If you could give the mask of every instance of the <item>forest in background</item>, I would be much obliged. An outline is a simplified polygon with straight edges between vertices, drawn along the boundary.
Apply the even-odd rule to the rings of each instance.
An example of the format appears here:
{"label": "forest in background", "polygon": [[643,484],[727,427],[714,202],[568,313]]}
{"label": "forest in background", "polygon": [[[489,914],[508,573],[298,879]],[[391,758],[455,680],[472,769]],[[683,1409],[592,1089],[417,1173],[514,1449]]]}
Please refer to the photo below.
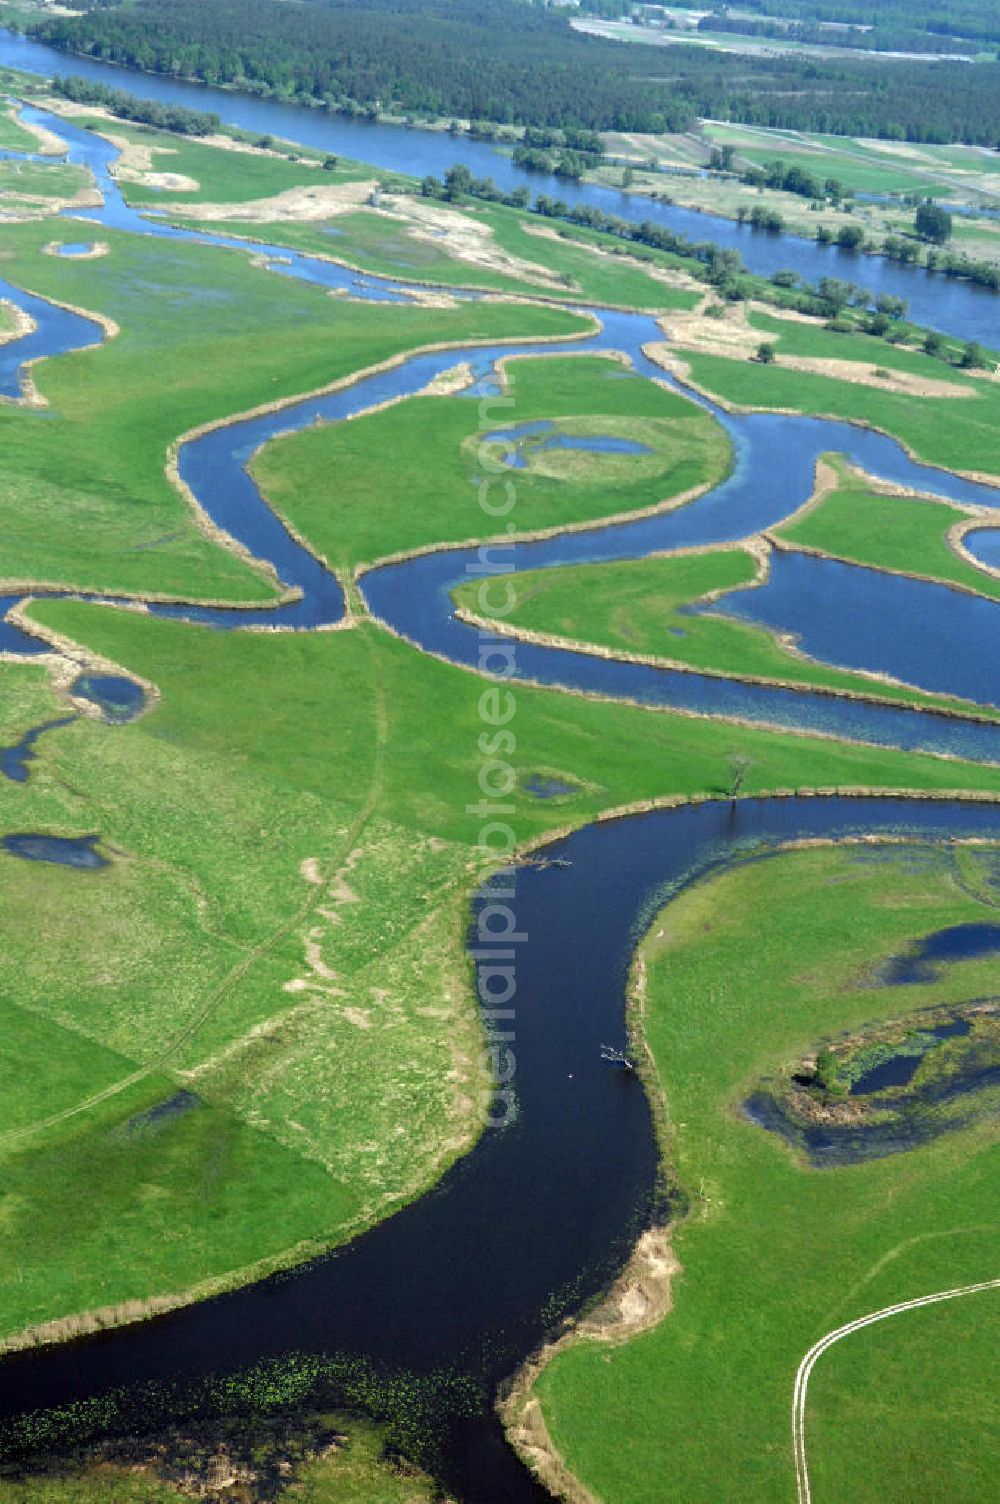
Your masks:
{"label": "forest in background", "polygon": [[[195,0],[131,0],[124,4],[101,4],[77,16],[48,16],[29,27],[33,37],[61,49],[140,69],[341,111],[652,132],[688,130],[703,116],[774,127],[917,141],[1000,145],[1000,63],[890,62],[865,55],[818,60],[807,56],[743,57],[690,46],[663,48],[581,35],[572,29],[565,11],[517,0]],[[958,0],[958,15],[977,8],[978,0]]]}

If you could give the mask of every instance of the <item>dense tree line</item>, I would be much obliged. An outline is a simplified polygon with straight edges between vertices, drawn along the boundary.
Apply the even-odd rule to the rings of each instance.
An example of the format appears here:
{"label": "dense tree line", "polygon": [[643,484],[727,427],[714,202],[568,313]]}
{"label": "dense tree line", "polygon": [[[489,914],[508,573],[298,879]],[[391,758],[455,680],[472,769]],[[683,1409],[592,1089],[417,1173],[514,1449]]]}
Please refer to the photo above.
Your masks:
{"label": "dense tree line", "polygon": [[910,30],[940,37],[957,37],[1000,42],[1000,13],[994,0],[740,0],[739,10],[757,12],[762,16],[780,17],[806,23],[833,22],[861,27]]}
{"label": "dense tree line", "polygon": [[53,92],[76,102],[103,107],[118,118],[150,125],[159,129],[195,136],[207,136],[221,129],[221,118],[215,113],[190,110],[184,107],[147,99],[140,99],[120,90],[76,76],[64,78],[56,77],[53,81]]}
{"label": "dense tree line", "polygon": [[525,170],[576,180],[582,178],[584,172],[600,164],[604,159],[602,154],[576,151],[565,148],[546,149],[522,144],[514,148],[513,159],[515,165]]}
{"label": "dense tree line", "polygon": [[664,48],[614,42],[573,32],[565,12],[531,0],[133,0],[94,8],[79,16],[49,16],[32,27],[34,36],[62,48],[143,69],[341,111],[402,114],[550,127],[662,131],[688,129],[704,115],[765,126],[936,142],[967,141],[995,146],[1000,142],[1000,65],[877,61],[866,56],[818,60],[809,56],[741,57],[695,46]]}
{"label": "dense tree line", "polygon": [[[457,202],[468,196],[533,212],[542,216],[610,235],[632,245],[666,252],[685,258],[726,297],[742,296],[740,279],[746,272],[738,251],[720,247],[710,242],[693,243],[685,235],[648,220],[638,223],[606,212],[589,204],[570,205],[560,199],[540,193],[532,203],[530,191],[523,185],[506,195],[491,178],[474,178],[467,166],[458,163],[446,173],[443,181],[432,175],[425,177],[420,187],[423,196]],[[1000,266],[941,251],[929,247],[925,264],[929,270],[972,281],[1000,293]],[[852,284],[824,278],[825,292],[809,292],[797,287],[799,279],[795,272],[778,272],[772,280],[776,286],[796,295],[789,305],[799,307],[802,311],[830,315],[831,294],[842,286],[851,290],[845,302],[865,291]],[[816,239],[835,242],[844,249],[861,250],[865,234],[859,225],[847,224],[835,236],[826,229]],[[779,232],[784,226],[780,215],[762,208],[757,215],[742,213],[740,219],[765,232]],[[897,321],[906,312],[901,300],[884,293],[875,301],[874,312]],[[897,259],[918,263],[921,255],[917,241],[893,237],[892,243],[899,253]],[[867,307],[871,296],[865,292],[862,306]],[[891,255],[889,239],[883,250]]]}
{"label": "dense tree line", "polygon": [[141,69],[349,112],[385,112],[560,127],[685,131],[695,122],[692,98],[668,85],[660,56],[652,70],[621,45],[578,36],[561,14],[515,0],[210,0],[137,0],[127,5],[92,10],[80,16],[47,18],[32,28],[33,35],[53,45]]}
{"label": "dense tree line", "polygon": [[752,166],[743,172],[740,179],[749,186],[762,187],[788,192],[812,201],[819,201],[829,197],[837,202],[843,195],[843,189],[838,179],[830,178],[820,180],[807,170],[796,164],[787,167],[780,159],[760,167]]}
{"label": "dense tree line", "polygon": [[805,22],[784,22],[768,18],[756,18],[714,11],[698,21],[698,31],[731,33],[759,39],[790,41],[811,46],[831,46],[863,51],[925,53],[967,55],[977,53],[980,45],[977,40],[930,33],[910,27],[880,24],[870,29],[854,26],[832,29],[824,24]]}

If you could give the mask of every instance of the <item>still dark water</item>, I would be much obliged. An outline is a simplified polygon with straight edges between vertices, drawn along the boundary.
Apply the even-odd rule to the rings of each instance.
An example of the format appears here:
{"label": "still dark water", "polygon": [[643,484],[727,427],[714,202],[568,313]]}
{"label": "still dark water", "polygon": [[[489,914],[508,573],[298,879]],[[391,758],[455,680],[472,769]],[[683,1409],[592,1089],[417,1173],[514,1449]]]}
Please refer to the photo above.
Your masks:
{"label": "still dark water", "polygon": [[[23,1413],[105,1399],[99,1429],[141,1431],[155,1414],[182,1414],[191,1384],[299,1354],[362,1362],[379,1375],[411,1374],[430,1383],[460,1379],[475,1400],[463,1410],[441,1403],[427,1421],[441,1442],[442,1474],[468,1504],[518,1504],[543,1497],[504,1443],[491,1409],[493,1391],[556,1322],[607,1283],[658,1204],[657,1157],[647,1101],[635,1077],[601,1062],[600,1045],[624,1041],[624,985],[634,945],[655,908],[683,882],[765,844],[806,836],[910,832],[923,837],[1000,836],[1000,810],[971,804],[837,799],[718,802],[588,827],[551,849],[564,865],[522,870],[515,897],[518,926],[529,936],[518,953],[515,1034],[517,1112],[507,1128],[490,1132],[432,1193],[335,1254],[293,1272],[141,1326],[6,1361],[0,1367],[0,1410],[8,1449],[17,1447]],[[811,489],[816,454],[834,447],[890,480],[927,476],[890,440],[841,425],[763,416],[736,420],[721,417],[734,440],[737,461],[729,482],[676,514],[525,544],[519,566],[635,556],[686,542],[735,539],[792,511]],[[302,628],[337,620],[343,608],[338,586],[276,523],[242,466],[271,430],[250,420],[183,447],[180,468],[211,514],[302,591],[300,601],[267,616]],[[793,694],[741,696],[755,687],[646,670],[631,694],[646,703],[684,703],[777,724],[798,724],[900,745],[931,746],[995,761],[1000,731],[909,712]],[[468,660],[468,633],[452,616],[447,592],[466,567],[461,549],[373,572],[364,579],[369,599],[394,627],[460,663]],[[400,391],[413,391],[465,352],[414,361],[331,399],[310,399],[277,415],[275,430],[348,415]],[[548,651],[520,662],[526,676],[618,693],[628,666]],[[35,343],[4,352],[14,390],[26,350],[51,354],[93,342],[94,326],[33,300],[40,327]],[[651,332],[646,320],[611,314],[593,348],[627,348],[646,375],[639,347]],[[931,471],[938,491],[996,506],[1000,493]],[[233,628],[251,618],[178,605],[175,614]],[[52,861],[31,833],[20,833],[9,854]],[[500,349],[475,353],[484,379]],[[112,703],[122,687],[91,685]],[[122,211],[120,201],[108,202],[109,225]],[[33,646],[23,635],[0,646]],[[0,289],[29,307],[19,289]],[[991,651],[981,631],[977,653]]]}
{"label": "still dark water", "polygon": [[444,1405],[430,1421],[440,1429],[446,1482],[469,1504],[522,1504],[545,1497],[503,1444],[489,1404],[493,1389],[544,1336],[546,1326],[599,1289],[621,1262],[657,1202],[657,1157],[648,1104],[637,1079],[602,1062],[601,1044],[624,1042],[625,981],[635,944],[659,905],[691,879],[768,845],[802,837],[911,833],[922,838],[1000,837],[1000,810],[990,806],[883,799],[794,799],[710,803],[591,825],[545,851],[568,865],[523,868],[512,905],[527,940],[517,952],[514,1040],[517,1113],[510,1126],[488,1133],[431,1193],[337,1253],[271,1280],[142,1325],[3,1362],[0,1415],[9,1420],[37,1407],[71,1405],[119,1390],[102,1421],[111,1430],[142,1429],[156,1405],[145,1382],[164,1384],[172,1411],[183,1410],[185,1386],[206,1375],[223,1376],[290,1353],[362,1357],[381,1374],[462,1375],[480,1394],[481,1413],[457,1417]]}
{"label": "still dark water", "polygon": [[506,191],[522,185],[572,204],[587,204],[636,222],[648,220],[685,235],[694,242],[707,241],[738,249],[749,269],[767,276],[779,269],[794,269],[811,283],[828,274],[861,283],[874,293],[887,292],[906,298],[915,321],[965,339],[995,340],[1000,330],[1000,304],[993,293],[915,268],[816,244],[801,237],[762,234],[728,220],[608,189],[524,172],[494,146],[441,132],[363,122],[155,75],[142,74],[58,52],[0,28],[0,64],[38,74],[78,74],[138,95],[217,113],[226,123],[261,134],[270,134],[420,178],[429,173],[440,176],[459,160],[467,164],[476,176],[491,176]]}

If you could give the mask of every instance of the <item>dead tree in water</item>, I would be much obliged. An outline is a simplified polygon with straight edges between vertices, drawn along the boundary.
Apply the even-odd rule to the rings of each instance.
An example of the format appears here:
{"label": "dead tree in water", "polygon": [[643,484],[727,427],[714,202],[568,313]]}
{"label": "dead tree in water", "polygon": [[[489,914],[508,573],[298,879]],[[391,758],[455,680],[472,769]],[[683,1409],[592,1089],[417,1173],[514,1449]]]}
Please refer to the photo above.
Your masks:
{"label": "dead tree in water", "polygon": [[739,796],[748,773],[752,764],[751,758],[744,754],[734,754],[730,759],[731,774],[729,792],[730,798],[735,799]]}
{"label": "dead tree in water", "polygon": [[610,1045],[602,1044],[601,1049],[601,1058],[608,1062],[623,1066],[630,1070],[634,1069],[633,1063],[624,1052]]}

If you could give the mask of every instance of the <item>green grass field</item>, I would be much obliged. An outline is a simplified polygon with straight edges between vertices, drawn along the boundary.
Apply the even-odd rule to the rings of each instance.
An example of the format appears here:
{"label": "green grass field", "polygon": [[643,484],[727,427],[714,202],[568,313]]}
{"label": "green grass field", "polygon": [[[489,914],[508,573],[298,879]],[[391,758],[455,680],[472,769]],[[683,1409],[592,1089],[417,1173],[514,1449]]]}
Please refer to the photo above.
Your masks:
{"label": "green grass field", "polygon": [[13,108],[6,108],[0,105],[0,150],[33,153],[37,150],[38,144],[37,139],[19,124],[17,118],[17,110]]}
{"label": "green grass field", "polygon": [[[621,1347],[584,1343],[558,1357],[536,1386],[553,1439],[573,1470],[607,1504],[650,1504],[663,1498],[664,1479],[684,1504],[782,1504],[795,1494],[790,1443],[792,1389],[797,1366],[814,1340],[846,1321],[899,1300],[994,1277],[998,1221],[995,1136],[987,1123],[938,1138],[916,1150],[833,1170],[807,1170],[782,1141],[745,1118],[739,1106],[756,1081],[847,1029],[991,991],[994,961],[961,961],[943,968],[939,981],[904,987],[879,986],[877,965],[925,934],[952,924],[995,920],[995,902],[979,903],[960,887],[947,848],[819,848],[743,865],[686,891],[657,916],[642,947],[647,973],[644,1024],[664,1098],[664,1146],[671,1173],[691,1200],[672,1240],[683,1270],[674,1280],[674,1308],[654,1330]],[[968,1306],[908,1316],[841,1343],[820,1360],[806,1417],[816,1504],[849,1497],[853,1504],[909,1498],[979,1504],[987,1495],[1000,1413],[988,1379],[1000,1294]]]}
{"label": "green grass field", "polygon": [[797,164],[822,182],[833,177],[851,191],[889,194],[952,195],[968,196],[978,189],[996,191],[996,165],[989,153],[974,147],[883,143],[876,140],[706,122],[702,128],[705,137],[712,145],[733,145],[741,162],[762,166],[780,159],[788,168]]}
{"label": "green grass field", "polygon": [[10,307],[0,304],[0,337],[10,334],[13,330],[15,326],[15,318],[13,310]]}
{"label": "green grass field", "polygon": [[[507,208],[469,203],[452,207],[450,211],[489,230],[497,247],[526,264],[521,271],[508,273],[471,259],[463,245],[444,239],[418,239],[409,233],[407,221],[365,209],[335,215],[325,225],[285,223],[247,224],[231,220],[209,223],[205,227],[230,235],[244,234],[307,253],[329,256],[372,272],[406,281],[530,294],[569,301],[582,298],[597,304],[653,310],[694,307],[698,292],[651,276],[631,256],[615,255],[613,239],[568,229],[550,237],[531,233],[531,220],[524,214]],[[677,270],[681,265],[679,258],[649,255],[650,267]]]}
{"label": "green grass field", "polygon": [[[159,687],[163,700],[134,725],[112,729],[82,719],[44,738],[29,784],[0,784],[1,828],[99,835],[112,864],[99,874],[4,858],[5,1091],[0,1126],[5,1175],[3,1334],[85,1310],[215,1285],[340,1239],[430,1183],[475,1134],[480,1112],[478,1025],[466,993],[461,913],[477,870],[475,819],[463,812],[477,775],[477,689],[465,673],[425,659],[371,626],[333,635],[233,636],[62,600],[34,606],[38,618]],[[115,318],[122,332],[93,351],[45,363],[36,376],[58,419],[4,410],[9,568],[54,580],[248,599],[268,592],[252,571],[196,533],[161,471],[168,442],[191,424],[304,389],[428,339],[566,332],[580,325],[563,310],[507,305],[385,309],[340,302],[250,267],[247,256],[110,235],[110,255],[79,264],[39,255],[45,227],[17,226],[9,234],[11,280]],[[749,746],[761,788],[811,782],[995,786],[993,770],[747,730],[525,689],[519,700],[522,767],[562,770],[579,792],[561,802],[559,818],[581,823],[603,808],[661,794],[727,788],[732,755]],[[466,537],[483,528],[473,486],[476,409],[461,397],[419,398],[347,425],[313,430],[264,450],[257,469],[310,538],[346,568],[381,552]],[[546,415],[568,434],[642,432],[652,456],[530,452],[521,487],[521,527],[580,521],[655,501],[723,474],[730,460],[722,430],[690,403],[600,357],[521,361],[513,369],[519,422]],[[3,666],[2,734],[11,741],[60,710],[37,667]],[[552,814],[525,791],[516,797],[519,838],[547,830]],[[331,512],[328,475],[346,477]],[[70,506],[78,527],[57,526]]]}
{"label": "green grass field", "polygon": [[[4,1117],[0,1133],[7,1216],[0,1221],[3,1332],[77,1311],[225,1280],[254,1261],[279,1259],[292,1244],[336,1241],[398,1199],[424,1188],[475,1131],[479,1108],[478,1026],[465,990],[461,907],[476,870],[477,819],[465,810],[478,773],[478,686],[462,671],[422,657],[375,628],[309,636],[228,635],[68,601],[42,601],[31,608],[37,617],[160,687],[161,706],[133,725],[112,729],[84,720],[46,737],[28,785],[0,784],[0,829],[99,834],[113,864],[98,874],[5,858],[0,987],[6,992]],[[560,802],[559,823],[581,824],[602,809],[661,794],[726,790],[734,754],[753,758],[748,788],[843,784],[996,788],[996,770],[742,728],[523,688],[518,691],[518,767],[562,776],[580,791]],[[521,790],[512,822],[520,840],[550,828],[553,812]],[[71,1110],[106,1086],[139,1074],[128,1088],[39,1132],[10,1137],[33,1119]],[[183,1089],[203,1103],[144,1131],[142,1115]],[[317,862],[318,885],[301,874],[308,858]],[[442,1057],[454,1060],[454,1082],[440,1071]],[[25,672],[12,664],[0,670],[6,681]]]}
{"label": "green grass field", "polygon": [[[65,1337],[79,1313],[130,1314],[234,1284],[340,1243],[430,1187],[476,1139],[486,1101],[481,1032],[464,947],[468,899],[489,860],[478,847],[483,681],[413,648],[363,616],[338,632],[226,633],[63,598],[32,603],[34,621],[158,688],[144,716],[115,728],[82,716],[41,738],[27,783],[0,778],[0,831],[97,837],[109,865],[94,872],[0,856],[0,1341],[35,1325]],[[863,967],[931,927],[987,914],[988,876],[960,887],[944,855],[923,863],[826,848],[746,866],[682,896],[650,934],[648,1035],[669,1099],[668,1151],[694,1208],[676,1236],[683,1266],[675,1315],[642,1341],[608,1354],[580,1348],[544,1377],[541,1393],[559,1446],[608,1504],[659,1499],[668,1472],[685,1502],[788,1498],[788,1415],[795,1362],[828,1325],[931,1281],[978,1277],[995,1239],[982,1126],[944,1137],[915,1154],[820,1176],[733,1110],[747,1086],[830,1034],[989,984],[990,962],[962,963],[934,988],[876,991]],[[382,306],[352,302],[252,266],[251,255],[102,231],[110,254],[80,263],[42,255],[53,224],[5,226],[3,275],[17,286],[101,313],[121,330],[94,349],[43,363],[33,374],[51,416],[0,406],[0,520],[5,576],[103,590],[249,602],[274,600],[270,578],[202,534],[163,472],[168,446],[190,427],[311,390],[426,343],[566,337],[586,327],[569,309],[522,303]],[[625,806],[667,797],[728,794],[738,760],[747,794],[833,785],[1000,792],[997,768],[764,730],[518,685],[512,827],[520,843]],[[252,469],[274,507],[343,573],[397,551],[462,541],[490,530],[474,484],[497,453],[481,452],[478,404],[457,395],[415,397],[365,417],[273,441]],[[639,439],[650,454],[596,454],[527,444],[517,478],[517,529],[563,527],[655,505],[726,475],[732,456],[722,427],[687,399],[604,358],[561,353],[509,363],[514,408],[494,404],[486,426],[548,418],[562,436]],[[682,602],[750,578],[749,555],[734,549],[707,556],[526,577],[525,614],[595,642],[790,679],[795,661],[764,631],[677,615]],[[757,392],[874,414],[946,463],[995,464],[996,395],[986,382],[967,400],[935,404],[784,370],[750,367]],[[512,211],[475,208],[500,245],[555,272],[563,295],[661,308],[690,306],[695,295],[569,240],[534,237]],[[201,199],[233,202],[338,174],[171,137],[153,168],[197,177]],[[420,1501],[430,1486],[381,1467],[382,1435],[359,1429],[352,1448],[306,1468],[288,1500]],[[0,1479],[0,1504],[157,1504],[176,1495],[153,1479],[112,1469],[78,1478]],[[816,1379],[816,1477],[844,1497],[840,1459],[859,1429],[839,1365],[847,1349]],[[68,709],[39,664],[0,662],[0,744]],[[349,215],[359,261],[376,271],[413,253],[387,220]],[[899,1407],[882,1406],[900,1499],[912,1479]],[[470,264],[431,249],[429,280],[471,281]],[[782,341],[841,354],[839,337],[787,324]],[[936,1482],[972,1444],[958,1427],[924,1477]],[[568,785],[555,808],[529,792],[532,772]],[[889,1341],[870,1361],[883,1376],[898,1362]],[[714,361],[737,385],[749,362]],[[964,1334],[973,1359],[986,1341],[981,1325]]]}
{"label": "green grass field", "polygon": [[913,1476],[913,1457],[922,1460],[930,1449],[934,1452],[933,1488],[924,1498],[987,1499],[992,1485],[990,1466],[1000,1444],[1000,1417],[989,1365],[982,1355],[1000,1339],[1000,1292],[993,1290],[898,1316],[852,1335],[826,1353],[812,1376],[807,1438],[813,1459],[810,1471],[817,1501],[852,1497],[857,1475],[884,1476],[906,1488]]}
{"label": "green grass field", "polygon": [[[525,452],[526,468],[510,471],[516,480],[516,524],[518,532],[588,521],[657,504],[697,486],[713,484],[725,476],[730,462],[729,440],[714,419],[686,399],[630,372],[608,356],[554,356],[512,361],[504,367],[509,381],[503,398],[491,404],[485,430],[476,404],[463,397],[417,397],[345,424],[314,427],[275,441],[253,461],[252,472],[270,503],[294,524],[333,565],[346,570],[394,552],[503,532],[507,522],[491,520],[480,506],[477,478],[493,473],[485,462],[499,463],[503,449],[482,445],[483,435],[493,427],[551,419],[557,431],[568,435],[606,434],[642,442],[653,454],[599,454],[560,449]],[[488,500],[503,501],[502,481],[497,480]],[[400,465],[398,456],[406,454],[412,463]]]}
{"label": "green grass field", "polygon": [[84,167],[58,162],[23,162],[15,160],[0,160],[0,206],[11,199],[47,199],[70,200],[81,190],[90,186],[92,181],[90,174]]}
{"label": "green grass field", "polygon": [[197,188],[159,188],[140,182],[121,181],[121,190],[126,202],[138,206],[172,202],[232,203],[272,197],[294,187],[315,187],[371,178],[374,170],[346,159],[333,170],[322,168],[323,154],[304,148],[291,148],[278,144],[269,152],[222,148],[188,137],[118,120],[82,117],[75,123],[152,152],[151,172],[178,174],[196,181]]}
{"label": "green grass field", "polygon": [[474,615],[490,617],[489,600],[506,602],[507,583],[517,604],[500,614],[512,627],[598,645],[616,652],[678,662],[698,670],[869,694],[902,703],[929,705],[982,713],[967,702],[893,687],[864,674],[840,670],[796,655],[770,630],[712,615],[690,616],[683,609],[714,593],[747,587],[757,575],[754,557],[741,548],[699,554],[654,556],[631,561],[561,567],[501,577],[491,584],[485,610],[476,583],[463,584],[455,593],[456,602]]}
{"label": "green grass field", "polygon": [[[778,356],[804,357],[856,362],[880,367],[893,372],[902,371],[918,377],[947,381],[970,393],[970,398],[946,399],[957,401],[971,400],[983,392],[984,381],[948,364],[945,360],[931,357],[911,344],[894,344],[856,329],[850,332],[838,332],[825,327],[820,321],[800,321],[774,316],[758,308],[751,308],[747,315],[750,326],[761,333],[762,337],[775,346]],[[945,340],[945,348],[955,360],[962,351],[959,342]]]}
{"label": "green grass field", "polygon": [[[53,231],[44,224],[7,227],[4,272],[8,280],[42,296],[53,296],[114,318],[122,333],[93,349],[35,366],[36,384],[63,421],[40,424],[38,415],[8,406],[0,409],[4,472],[0,485],[0,524],[6,540],[3,567],[6,578],[111,590],[248,602],[275,599],[271,580],[200,533],[189,506],[163,473],[169,445],[187,429],[284,397],[307,393],[414,346],[439,341],[568,333],[585,326],[559,309],[464,304],[444,310],[401,305],[390,320],[377,305],[330,300],[322,290],[256,269],[245,254],[108,232],[109,256],[82,263],[38,254]],[[70,508],[74,527],[61,525]]]}
{"label": "green grass field", "polygon": [[1000,600],[1000,580],[964,560],[949,545],[945,536],[951,528],[969,519],[967,511],[943,502],[932,502],[872,491],[857,474],[840,465],[841,483],[818,504],[800,517],[775,529],[775,534],[791,543],[852,562],[893,571],[919,574]]}
{"label": "green grass field", "polygon": [[[995,434],[1000,412],[1000,382],[979,378],[969,398],[940,399],[887,391],[781,365],[782,342],[789,337],[782,332],[775,364],[767,365],[696,352],[683,353],[694,383],[724,400],[750,409],[780,409],[844,419],[881,430],[900,440],[918,460],[946,469],[977,471],[1000,477]],[[863,357],[848,348],[848,342],[861,336],[842,335],[810,326],[800,326],[807,329],[810,354],[834,359],[865,358],[890,367],[899,353],[883,343]],[[915,355],[925,377],[963,384],[962,374],[937,359]],[[914,353],[903,352],[908,368]]]}

